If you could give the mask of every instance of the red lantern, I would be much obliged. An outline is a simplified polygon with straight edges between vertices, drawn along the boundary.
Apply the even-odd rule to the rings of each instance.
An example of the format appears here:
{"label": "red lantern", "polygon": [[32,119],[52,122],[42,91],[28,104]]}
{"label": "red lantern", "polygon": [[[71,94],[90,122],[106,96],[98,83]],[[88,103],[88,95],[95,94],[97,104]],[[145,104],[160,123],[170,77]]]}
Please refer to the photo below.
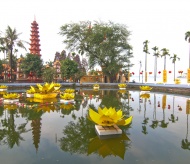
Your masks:
{"label": "red lantern", "polygon": [[170,105],[168,105],[168,109],[170,109]]}
{"label": "red lantern", "polygon": [[149,72],[149,74],[152,74],[152,72]]}
{"label": "red lantern", "polygon": [[142,72],[139,73],[142,74]]}
{"label": "red lantern", "polygon": [[136,73],[132,72],[133,75]]}
{"label": "red lantern", "polygon": [[170,74],[172,71],[169,71]]}
{"label": "red lantern", "polygon": [[157,72],[160,74],[161,72],[162,71]]}

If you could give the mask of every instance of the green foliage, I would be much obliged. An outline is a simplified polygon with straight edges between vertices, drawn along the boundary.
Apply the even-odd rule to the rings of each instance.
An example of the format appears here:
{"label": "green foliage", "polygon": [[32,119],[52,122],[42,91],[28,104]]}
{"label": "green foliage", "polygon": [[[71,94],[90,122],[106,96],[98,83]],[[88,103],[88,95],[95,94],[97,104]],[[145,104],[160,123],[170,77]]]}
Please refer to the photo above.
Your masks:
{"label": "green foliage", "polygon": [[0,61],[0,75],[3,71],[3,65],[1,64],[3,64],[1,59]]}
{"label": "green foliage", "polygon": [[53,81],[54,77],[54,76],[56,73],[56,72],[55,68],[51,67],[47,67],[49,68],[45,68],[43,69],[42,78],[44,82],[52,83],[51,82]]}
{"label": "green foliage", "polygon": [[70,78],[74,78],[74,79],[76,78],[75,74],[76,76],[76,72],[77,74],[79,70],[78,68],[78,64],[76,62],[69,59],[65,59],[64,61],[61,61],[61,73],[62,77],[64,77],[68,79]]}
{"label": "green foliage", "polygon": [[39,56],[31,54],[27,54],[25,58],[24,59],[21,64],[21,68],[25,74],[30,74],[28,73],[33,72],[35,76],[40,77],[41,77],[42,73],[43,63],[43,61]]}
{"label": "green foliage", "polygon": [[87,22],[83,22],[77,23],[67,24],[61,27],[59,34],[67,38],[63,41],[71,51],[77,50],[81,55],[85,54],[89,59],[89,65],[92,69],[95,65],[104,66],[103,73],[109,77],[113,76],[122,68],[127,67],[127,63],[129,59],[126,55],[127,52],[131,47],[128,42],[128,40],[130,33],[125,25],[116,24],[112,22],[105,23],[103,22],[95,22],[92,28],[91,23]]}

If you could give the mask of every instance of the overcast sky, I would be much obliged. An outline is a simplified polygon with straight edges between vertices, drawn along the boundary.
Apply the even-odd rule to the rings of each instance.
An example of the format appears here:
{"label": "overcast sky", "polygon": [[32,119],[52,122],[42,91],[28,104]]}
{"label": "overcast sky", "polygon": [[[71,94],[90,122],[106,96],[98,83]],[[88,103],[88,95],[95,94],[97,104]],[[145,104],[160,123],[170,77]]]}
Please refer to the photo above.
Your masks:
{"label": "overcast sky", "polygon": [[[21,31],[20,39],[30,42],[31,26],[35,15],[39,28],[42,59],[45,61],[53,60],[56,52],[60,52],[64,49],[68,52],[65,48],[65,46],[62,42],[63,38],[58,35],[61,26],[67,23],[83,21],[92,21],[96,20],[107,21],[112,21],[116,23],[127,25],[130,32],[131,30],[130,43],[133,47],[133,53],[134,57],[133,62],[135,66],[131,71],[136,71],[139,67],[139,62],[141,59],[143,70],[144,66],[145,55],[143,52],[143,43],[145,40],[149,40],[149,48],[151,53],[148,57],[148,71],[153,71],[153,54],[152,47],[157,46],[161,49],[165,48],[169,49],[171,55],[176,54],[180,57],[180,61],[177,61],[176,68],[186,71],[189,64],[189,47],[188,42],[185,41],[185,32],[190,31],[190,16],[189,11],[190,1],[186,0],[5,0],[1,2],[0,13],[0,30],[4,32],[8,25],[12,28],[16,28],[19,34]],[[162,71],[164,66],[163,61],[165,60],[161,57],[158,61],[158,70]],[[167,70],[173,70],[173,65],[167,56]],[[25,55],[26,52],[21,52],[17,53],[19,58],[21,53]],[[1,58],[4,56],[1,52]]]}

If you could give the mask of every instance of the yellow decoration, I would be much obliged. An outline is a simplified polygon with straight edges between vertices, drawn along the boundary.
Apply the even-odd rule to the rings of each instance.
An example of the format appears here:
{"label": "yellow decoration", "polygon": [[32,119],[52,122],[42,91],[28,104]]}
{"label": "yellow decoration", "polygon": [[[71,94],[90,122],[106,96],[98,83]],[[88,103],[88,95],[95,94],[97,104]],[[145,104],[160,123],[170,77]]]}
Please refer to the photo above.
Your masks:
{"label": "yellow decoration", "polygon": [[118,93],[124,94],[128,91],[125,90],[118,90]]}
{"label": "yellow decoration", "polygon": [[74,99],[75,95],[74,97],[74,94],[70,93],[64,93],[60,95],[60,98],[66,100],[70,100]]}
{"label": "yellow decoration", "polygon": [[166,95],[163,95],[162,100],[162,109],[164,110],[166,107]]}
{"label": "yellow decoration", "polygon": [[152,90],[152,87],[148,86],[140,86],[140,90],[144,91],[148,91]]}
{"label": "yellow decoration", "polygon": [[190,83],[190,69],[187,69],[187,83]]}
{"label": "yellow decoration", "polygon": [[190,100],[187,100],[186,103],[186,114],[190,114]]}
{"label": "yellow decoration", "polygon": [[39,91],[39,89],[32,86],[30,86],[30,89],[26,91],[26,93],[31,94],[38,93]]}
{"label": "yellow decoration", "polygon": [[166,83],[167,83],[167,71],[165,70],[163,70],[163,82]]}
{"label": "yellow decoration", "polygon": [[143,98],[147,99],[150,98],[150,94],[146,93],[142,94],[141,93],[140,97]]}
{"label": "yellow decoration", "polygon": [[64,93],[74,93],[76,91],[73,89],[66,89],[65,88]]}
{"label": "yellow decoration", "polygon": [[4,85],[0,85],[0,89],[7,89],[8,87]]}
{"label": "yellow decoration", "polygon": [[181,80],[179,79],[175,79],[175,84],[180,84],[181,82]]}
{"label": "yellow decoration", "polygon": [[38,93],[34,93],[34,98],[41,99],[52,99],[57,97],[57,93],[52,93],[44,94]]}
{"label": "yellow decoration", "polygon": [[3,97],[5,99],[18,99],[20,97],[19,94],[15,93],[6,93],[8,94],[4,94]]}
{"label": "yellow decoration", "polygon": [[130,118],[124,119],[123,113],[122,115],[122,110],[120,110],[116,111],[115,108],[110,107],[109,109],[105,107],[102,110],[99,106],[98,111],[98,113],[93,110],[94,109],[89,109],[89,116],[92,121],[99,125],[104,126],[122,125],[126,125],[130,124],[132,120],[132,116],[128,117]]}
{"label": "yellow decoration", "polygon": [[117,85],[119,86],[117,87],[122,88],[126,88],[127,84],[123,83]]}

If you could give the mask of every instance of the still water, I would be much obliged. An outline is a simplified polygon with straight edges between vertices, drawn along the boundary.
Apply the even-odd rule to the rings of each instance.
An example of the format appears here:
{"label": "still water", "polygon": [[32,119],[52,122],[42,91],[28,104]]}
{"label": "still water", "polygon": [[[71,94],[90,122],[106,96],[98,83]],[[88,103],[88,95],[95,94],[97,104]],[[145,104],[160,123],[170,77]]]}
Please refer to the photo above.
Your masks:
{"label": "still water", "polygon": [[[75,105],[69,104],[68,105],[60,104],[59,99],[55,99],[45,102],[33,102],[34,100],[23,95],[17,104],[11,105],[5,105],[1,100],[0,107],[0,163],[5,164],[52,164],[56,163],[83,164],[122,164],[126,163],[133,164],[164,164],[168,163],[177,164],[185,164],[190,162],[190,136],[188,126],[190,125],[188,118],[190,111],[190,97],[169,94],[150,92],[144,97],[142,92],[136,91],[102,90],[97,91],[89,90],[79,90],[76,94],[76,101]],[[89,108],[97,109],[99,107],[114,107],[117,109],[122,109],[126,116],[133,115],[133,120],[131,125],[126,127],[120,127],[123,131],[123,135],[117,138],[107,139],[101,140],[95,132],[94,123],[87,118]]]}

